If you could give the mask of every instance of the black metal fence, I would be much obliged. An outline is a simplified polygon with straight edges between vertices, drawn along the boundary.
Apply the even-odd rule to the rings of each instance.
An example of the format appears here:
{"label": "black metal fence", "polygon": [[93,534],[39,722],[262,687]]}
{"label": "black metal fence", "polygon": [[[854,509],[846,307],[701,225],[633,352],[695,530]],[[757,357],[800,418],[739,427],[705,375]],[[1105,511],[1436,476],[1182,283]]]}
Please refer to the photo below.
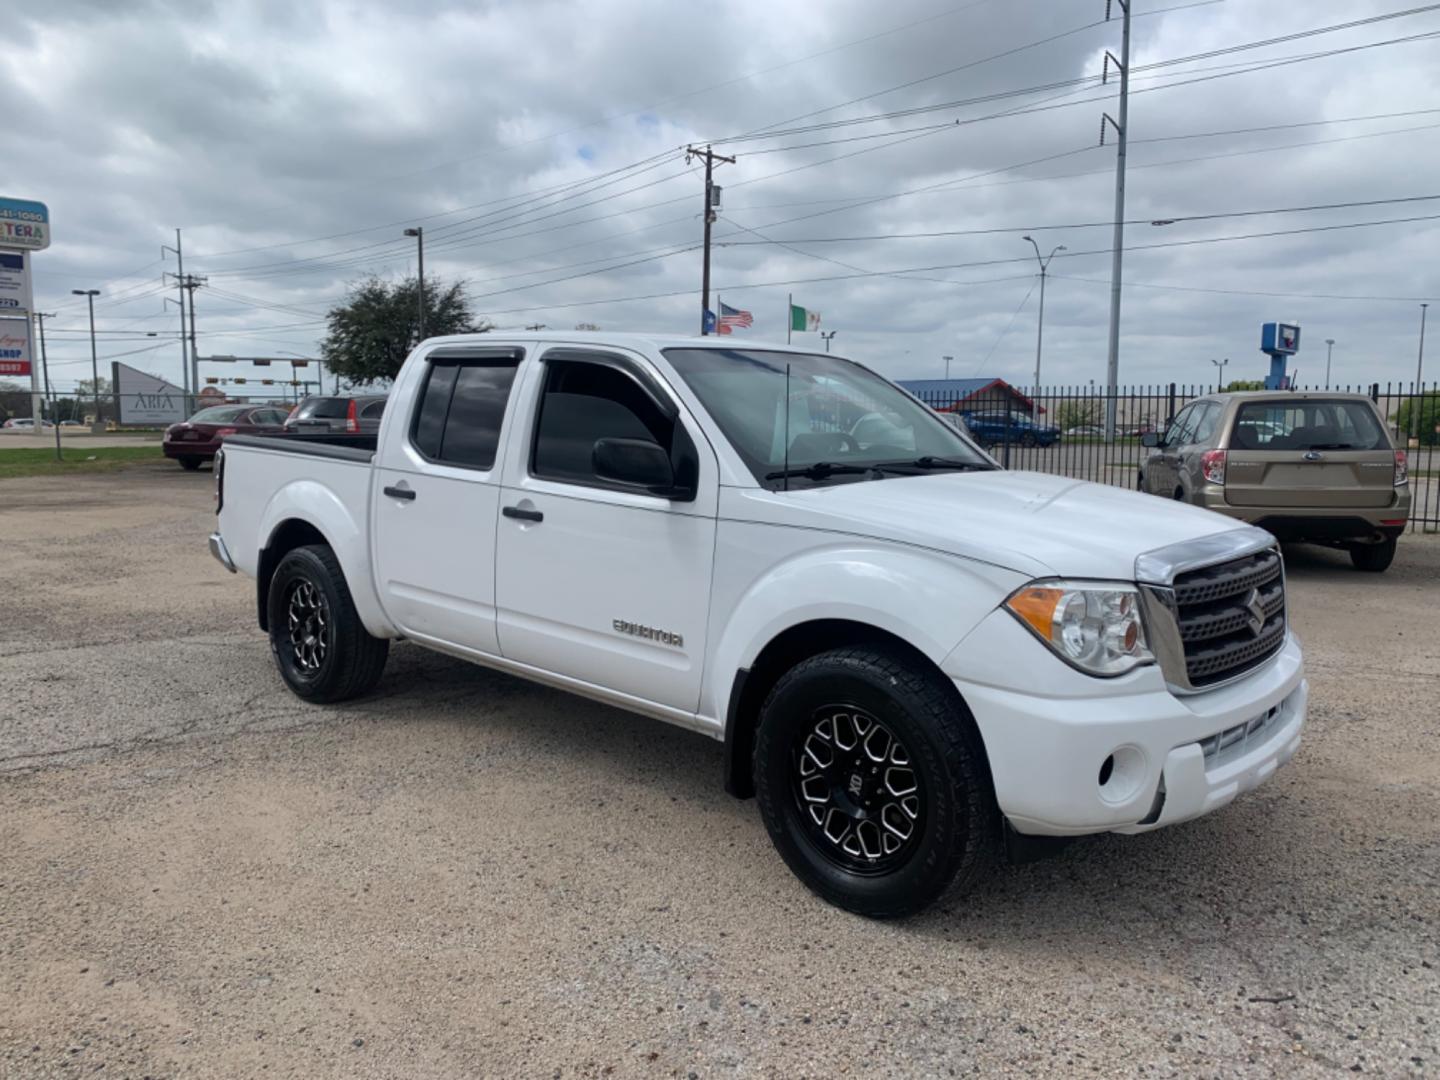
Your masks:
{"label": "black metal fence", "polygon": [[[1141,465],[1148,452],[1139,439],[1147,431],[1163,432],[1171,419],[1190,401],[1216,391],[1217,387],[1174,384],[1120,389],[1114,399],[1116,439],[1107,442],[1105,434],[1110,398],[1103,386],[1014,388],[1024,399],[1014,398],[1007,409],[990,398],[981,403],[930,390],[916,395],[936,411],[959,413],[996,458],[1008,468],[1037,471],[1137,489]],[[1409,529],[1440,532],[1440,383],[1333,386],[1332,390],[1364,394],[1374,401],[1389,427],[1396,447],[1407,451],[1412,500]],[[1326,389],[1322,387],[1296,387],[1298,391]]]}

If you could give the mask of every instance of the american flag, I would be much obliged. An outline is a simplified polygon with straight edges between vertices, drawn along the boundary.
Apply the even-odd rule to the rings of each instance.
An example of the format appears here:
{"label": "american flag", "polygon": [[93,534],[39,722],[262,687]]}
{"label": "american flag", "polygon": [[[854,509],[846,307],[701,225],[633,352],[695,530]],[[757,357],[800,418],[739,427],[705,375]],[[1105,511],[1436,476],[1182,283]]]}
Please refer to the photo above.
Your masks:
{"label": "american flag", "polygon": [[718,334],[731,334],[736,327],[747,328],[753,326],[753,315],[748,311],[733,308],[727,305],[722,301],[719,305],[720,313],[717,328]]}

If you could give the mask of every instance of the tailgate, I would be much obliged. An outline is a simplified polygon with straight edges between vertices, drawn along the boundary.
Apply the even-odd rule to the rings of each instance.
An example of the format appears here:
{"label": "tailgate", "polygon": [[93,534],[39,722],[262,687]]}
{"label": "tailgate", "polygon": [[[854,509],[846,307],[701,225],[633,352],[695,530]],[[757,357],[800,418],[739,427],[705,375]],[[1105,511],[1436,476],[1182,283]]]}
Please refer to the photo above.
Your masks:
{"label": "tailgate", "polygon": [[1241,506],[1306,507],[1315,508],[1382,508],[1393,502],[1394,455],[1392,451],[1231,451],[1226,464],[1225,491],[1228,504]]}
{"label": "tailgate", "polygon": [[1384,508],[1394,500],[1394,453],[1387,434],[1369,401],[1364,399],[1299,399],[1247,402],[1237,412],[1226,460],[1225,497],[1230,506],[1332,509]]}

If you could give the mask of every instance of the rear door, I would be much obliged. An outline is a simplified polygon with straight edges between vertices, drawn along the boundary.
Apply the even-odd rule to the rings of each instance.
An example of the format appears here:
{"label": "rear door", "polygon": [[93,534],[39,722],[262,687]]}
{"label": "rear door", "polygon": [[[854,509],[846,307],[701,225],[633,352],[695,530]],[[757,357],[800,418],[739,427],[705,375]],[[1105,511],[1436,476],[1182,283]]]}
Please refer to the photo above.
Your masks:
{"label": "rear door", "polygon": [[1191,423],[1196,408],[1193,404],[1182,409],[1165,429],[1162,444],[1148,461],[1146,467],[1146,487],[1149,492],[1165,497],[1171,497],[1178,484],[1178,468],[1179,452]]}
{"label": "rear door", "polygon": [[372,499],[372,532],[376,585],[386,612],[397,627],[408,635],[497,655],[495,608],[495,534],[500,494],[501,432],[523,354],[518,348],[441,348],[431,351],[418,373],[408,373],[405,386],[397,386],[377,456]]}
{"label": "rear door", "polygon": [[1380,418],[1368,400],[1360,399],[1290,398],[1243,402],[1237,409],[1229,438],[1226,469],[1226,502],[1234,506],[1246,506],[1343,510],[1386,507],[1393,501],[1394,451]]}

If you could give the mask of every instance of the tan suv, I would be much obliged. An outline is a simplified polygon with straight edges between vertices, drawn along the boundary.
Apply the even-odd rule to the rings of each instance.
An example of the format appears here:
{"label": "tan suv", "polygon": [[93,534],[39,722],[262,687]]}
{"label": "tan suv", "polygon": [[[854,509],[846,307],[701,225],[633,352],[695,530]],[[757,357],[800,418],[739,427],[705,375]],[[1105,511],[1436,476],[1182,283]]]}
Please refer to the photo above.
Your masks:
{"label": "tan suv", "polygon": [[1310,542],[1347,549],[1357,569],[1380,572],[1393,561],[1397,539],[1406,524],[1411,501],[1405,451],[1395,449],[1380,413],[1364,394],[1273,392],[1220,393],[1196,399],[1179,412],[1162,434],[1148,433],[1140,440],[1149,451],[1140,468],[1139,490],[1192,503],[1263,527],[1281,540]]}

